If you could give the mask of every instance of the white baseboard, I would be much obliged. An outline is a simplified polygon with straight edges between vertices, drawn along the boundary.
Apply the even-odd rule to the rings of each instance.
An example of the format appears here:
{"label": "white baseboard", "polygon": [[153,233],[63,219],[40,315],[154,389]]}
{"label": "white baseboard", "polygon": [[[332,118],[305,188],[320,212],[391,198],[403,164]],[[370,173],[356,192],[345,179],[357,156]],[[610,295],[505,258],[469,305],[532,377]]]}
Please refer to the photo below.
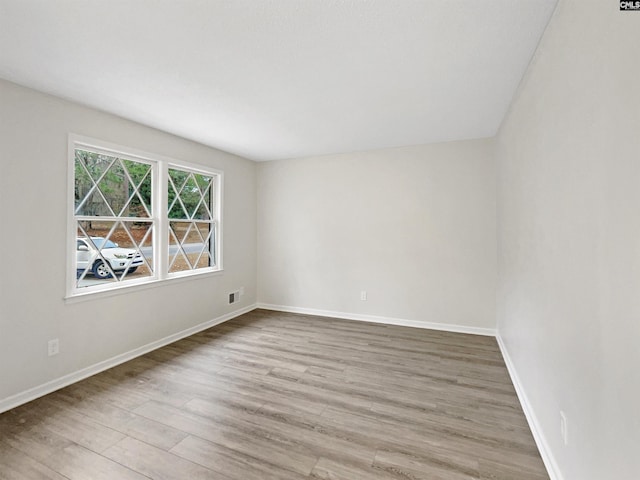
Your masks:
{"label": "white baseboard", "polygon": [[255,309],[257,304],[254,304],[229,313],[153,342],[82,369],[50,381],[46,383],[11,396],[0,401],[0,413],[4,412],[79,381],[133,359],[144,354],[204,330],[232,319]]}
{"label": "white baseboard", "polygon": [[497,341],[518,397],[536,444],[551,480],[564,480],[564,478],[543,433],[536,415],[529,401],[522,383],[517,373],[517,371],[504,342],[499,333],[496,336]]}
{"label": "white baseboard", "polygon": [[422,321],[369,315],[340,312],[288,306],[258,303],[257,308],[275,311],[287,312],[352,320],[403,326],[453,332],[489,336],[496,336],[496,329],[475,327],[451,324],[426,322]]}

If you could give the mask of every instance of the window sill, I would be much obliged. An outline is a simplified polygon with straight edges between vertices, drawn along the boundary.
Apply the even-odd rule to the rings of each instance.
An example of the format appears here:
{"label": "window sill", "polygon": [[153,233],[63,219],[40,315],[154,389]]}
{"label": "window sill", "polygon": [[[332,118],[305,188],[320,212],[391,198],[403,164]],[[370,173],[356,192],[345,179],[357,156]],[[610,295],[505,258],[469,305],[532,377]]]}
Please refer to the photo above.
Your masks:
{"label": "window sill", "polygon": [[217,270],[200,272],[160,279],[151,279],[137,283],[120,285],[103,290],[73,293],[64,297],[64,304],[72,304],[131,293],[170,285],[198,279],[215,277],[225,273],[222,268]]}

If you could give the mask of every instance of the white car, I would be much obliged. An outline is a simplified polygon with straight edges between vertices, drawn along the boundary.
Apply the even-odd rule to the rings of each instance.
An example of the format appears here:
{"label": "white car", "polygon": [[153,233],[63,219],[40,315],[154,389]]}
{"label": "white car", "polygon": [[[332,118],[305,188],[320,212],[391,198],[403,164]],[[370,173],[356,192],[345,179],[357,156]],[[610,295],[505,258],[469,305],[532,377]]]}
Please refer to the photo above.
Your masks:
{"label": "white car", "polygon": [[[78,277],[88,268],[96,278],[104,279],[109,278],[112,274],[127,271],[128,275],[133,273],[136,269],[144,263],[141,254],[134,249],[120,247],[115,243],[102,237],[91,237],[91,242],[86,238],[77,237],[77,259],[76,257]],[[107,261],[111,269],[106,265],[103,259]],[[97,253],[99,248],[100,254]]]}

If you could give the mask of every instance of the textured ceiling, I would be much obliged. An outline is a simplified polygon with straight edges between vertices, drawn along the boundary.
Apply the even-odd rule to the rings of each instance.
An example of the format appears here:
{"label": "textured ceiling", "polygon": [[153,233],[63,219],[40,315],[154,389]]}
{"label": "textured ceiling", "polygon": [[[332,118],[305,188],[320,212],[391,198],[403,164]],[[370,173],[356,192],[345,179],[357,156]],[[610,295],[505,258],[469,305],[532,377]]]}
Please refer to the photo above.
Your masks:
{"label": "textured ceiling", "polygon": [[286,158],[492,136],[497,130],[555,6],[556,0],[112,0],[0,0],[0,77],[97,108],[255,160]]}

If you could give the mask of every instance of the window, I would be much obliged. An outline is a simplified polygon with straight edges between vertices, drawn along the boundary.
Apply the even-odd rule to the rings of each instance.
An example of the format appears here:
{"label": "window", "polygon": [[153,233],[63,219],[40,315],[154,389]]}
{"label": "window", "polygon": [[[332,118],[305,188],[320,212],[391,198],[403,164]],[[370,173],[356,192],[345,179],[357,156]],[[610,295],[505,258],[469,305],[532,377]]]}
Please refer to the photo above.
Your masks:
{"label": "window", "polygon": [[69,269],[68,292],[69,296],[221,270],[220,255],[220,197],[222,173],[209,169],[72,136],[70,140],[70,181],[72,176],[68,261]]}
{"label": "window", "polygon": [[169,228],[169,273],[185,271],[208,267],[215,264],[215,249],[210,249],[211,244],[215,245],[215,225],[212,213],[212,190],[214,186],[214,176],[175,168],[168,168],[168,206]]}

